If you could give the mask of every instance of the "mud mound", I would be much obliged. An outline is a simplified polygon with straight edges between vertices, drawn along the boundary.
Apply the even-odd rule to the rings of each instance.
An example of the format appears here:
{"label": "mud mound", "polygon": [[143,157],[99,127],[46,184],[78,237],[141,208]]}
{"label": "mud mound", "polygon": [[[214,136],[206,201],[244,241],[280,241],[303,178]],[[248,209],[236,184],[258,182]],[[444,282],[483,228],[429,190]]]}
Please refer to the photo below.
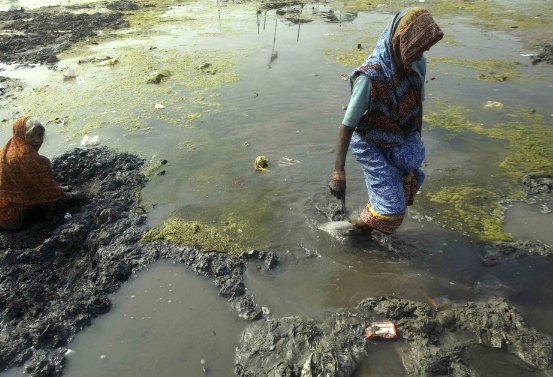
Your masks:
{"label": "mud mound", "polygon": [[179,246],[161,240],[146,244],[140,241],[145,231],[146,215],[134,213],[135,190],[142,188],[148,179],[138,171],[145,162],[140,157],[125,153],[117,153],[105,147],[87,149],[75,149],[55,159],[53,165],[56,180],[61,185],[69,185],[85,194],[86,199],[78,202],[58,203],[57,212],[72,216],[64,216],[53,222],[36,222],[19,232],[0,232],[0,335],[0,370],[25,364],[29,374],[40,376],[57,376],[62,375],[65,347],[77,332],[91,323],[92,318],[109,311],[111,306],[108,294],[115,292],[130,274],[162,258],[171,258],[188,266],[198,274],[211,278],[220,289],[220,295],[231,299],[233,305],[240,315],[248,319],[260,318],[262,314],[255,304],[252,297],[246,294],[242,278],[244,269],[250,259],[264,260],[268,269],[277,261],[272,253],[254,251],[242,253],[238,258],[216,253],[204,253],[191,247]]}
{"label": "mud mound", "polygon": [[535,65],[541,62],[545,62],[551,64],[553,64],[553,43],[546,43],[542,45],[542,52],[536,56],[532,58],[532,64]]}
{"label": "mud mound", "polygon": [[33,11],[20,10],[4,12],[0,12],[0,62],[8,64],[13,63],[54,63],[58,61],[56,54],[67,49],[75,42],[97,35],[100,30],[108,28],[117,29],[128,27],[129,23],[122,18],[123,14],[118,12],[87,14],[86,13],[76,14],[64,12],[58,7],[54,7]]}
{"label": "mud mound", "polygon": [[129,11],[141,9],[139,5],[131,1],[125,0],[119,0],[117,1],[111,2],[106,5],[106,8],[111,10],[124,11]]}
{"label": "mud mound", "polygon": [[391,320],[396,323],[400,339],[387,341],[398,342],[403,351],[401,357],[406,374],[416,376],[440,376],[473,377],[478,376],[463,359],[466,351],[478,344],[504,349],[517,356],[534,368],[541,370],[552,370],[553,347],[550,339],[527,326],[519,312],[502,299],[495,298],[483,303],[468,303],[464,305],[454,305],[449,309],[442,312],[435,312],[426,304],[393,297],[379,297],[362,300],[355,310],[336,313],[321,323],[308,318],[291,317],[258,321],[253,323],[243,331],[239,346],[236,352],[236,375],[246,377],[269,376],[351,376],[361,358],[377,343],[365,339],[364,329],[374,320]]}
{"label": "mud mound", "polygon": [[346,377],[352,374],[358,362],[364,354],[366,345],[363,338],[364,330],[369,322],[369,318],[353,315],[346,312],[333,315],[324,323],[317,323],[310,318],[292,317],[262,321],[257,321],[243,331],[235,359],[236,365],[235,374],[246,377],[287,376],[325,376]]}
{"label": "mud mound", "polygon": [[540,242],[522,241],[507,242],[500,241],[485,245],[483,257],[481,255],[482,264],[486,266],[494,266],[502,262],[506,261],[519,259],[528,255],[538,255],[549,259],[553,257],[553,247],[544,244]]}

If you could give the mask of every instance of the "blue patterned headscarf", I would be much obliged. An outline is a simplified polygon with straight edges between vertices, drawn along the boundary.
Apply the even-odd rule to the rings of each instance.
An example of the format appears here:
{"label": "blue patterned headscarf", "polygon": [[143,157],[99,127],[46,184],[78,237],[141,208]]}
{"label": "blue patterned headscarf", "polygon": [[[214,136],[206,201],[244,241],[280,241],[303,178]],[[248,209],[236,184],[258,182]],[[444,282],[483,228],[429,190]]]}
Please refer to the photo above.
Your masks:
{"label": "blue patterned headscarf", "polygon": [[408,8],[398,13],[387,26],[381,35],[374,50],[362,65],[353,71],[350,80],[351,86],[360,74],[366,74],[371,80],[371,99],[367,112],[360,121],[357,131],[368,141],[375,142],[383,146],[391,146],[401,144],[406,136],[418,128],[419,117],[422,107],[421,93],[424,79],[410,68],[410,64],[421,57],[423,53],[443,37],[442,31],[434,21],[429,12],[422,8]]}

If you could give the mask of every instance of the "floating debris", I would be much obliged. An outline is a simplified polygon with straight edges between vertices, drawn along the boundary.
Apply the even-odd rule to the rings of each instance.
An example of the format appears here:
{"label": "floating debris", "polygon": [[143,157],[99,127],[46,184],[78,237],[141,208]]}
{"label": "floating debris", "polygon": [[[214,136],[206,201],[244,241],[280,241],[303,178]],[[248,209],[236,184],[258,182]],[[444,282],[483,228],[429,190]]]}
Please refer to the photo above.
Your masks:
{"label": "floating debris", "polygon": [[268,172],[271,170],[267,169],[268,165],[268,159],[264,156],[257,156],[255,160],[255,170],[257,171]]}
{"label": "floating debris", "polygon": [[546,214],[552,212],[552,210],[545,204],[544,204],[540,206],[540,212],[544,214]]}
{"label": "floating debris", "polygon": [[115,65],[118,61],[118,58],[116,57],[112,58],[110,58],[102,61],[96,64],[96,66],[111,66]]}
{"label": "floating debris", "polygon": [[82,140],[80,144],[82,147],[87,146],[96,146],[100,144],[100,140],[98,135],[91,137],[87,135],[85,135]]}
{"label": "floating debris", "polygon": [[301,162],[292,158],[288,158],[286,155],[279,160],[279,166],[290,166],[294,165],[301,164]]}
{"label": "floating debris", "polygon": [[157,84],[161,82],[165,79],[169,77],[170,77],[171,73],[169,70],[164,69],[162,70],[151,73],[147,80],[148,85],[149,84]]}
{"label": "floating debris", "polygon": [[499,102],[495,101],[487,101],[487,102],[484,107],[487,108],[503,108],[503,104]]}
{"label": "floating debris", "polygon": [[76,74],[74,70],[72,69],[67,69],[63,74],[63,78],[66,80],[76,78]]}

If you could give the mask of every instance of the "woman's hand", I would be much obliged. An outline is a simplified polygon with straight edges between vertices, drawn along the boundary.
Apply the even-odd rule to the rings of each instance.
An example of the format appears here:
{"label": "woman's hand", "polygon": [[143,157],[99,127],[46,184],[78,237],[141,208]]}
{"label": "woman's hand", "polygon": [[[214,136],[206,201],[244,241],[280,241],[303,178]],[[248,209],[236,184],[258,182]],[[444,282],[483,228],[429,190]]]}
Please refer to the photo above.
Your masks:
{"label": "woman's hand", "polygon": [[345,171],[341,171],[343,172],[333,172],[332,175],[332,179],[328,185],[331,193],[334,196],[338,199],[340,199],[345,195],[346,187],[346,178]]}

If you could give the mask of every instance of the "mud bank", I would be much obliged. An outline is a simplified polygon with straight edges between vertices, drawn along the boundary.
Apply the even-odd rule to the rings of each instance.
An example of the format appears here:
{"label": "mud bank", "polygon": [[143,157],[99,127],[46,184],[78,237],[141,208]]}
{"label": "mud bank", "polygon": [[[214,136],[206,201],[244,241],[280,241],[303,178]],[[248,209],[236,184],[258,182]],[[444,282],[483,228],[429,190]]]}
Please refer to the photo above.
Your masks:
{"label": "mud bank", "polygon": [[272,268],[277,259],[272,253],[252,251],[233,257],[171,244],[163,240],[146,244],[139,241],[146,231],[146,215],[135,213],[136,189],[143,187],[147,180],[139,171],[145,160],[131,154],[115,152],[105,147],[88,149],[75,149],[52,160],[56,181],[61,185],[68,185],[84,193],[85,200],[59,203],[56,209],[56,219],[50,223],[37,219],[20,232],[0,232],[0,352],[0,370],[25,364],[27,372],[34,376],[58,376],[62,374],[65,358],[66,346],[78,331],[91,324],[93,318],[110,310],[109,294],[115,292],[131,274],[161,258],[171,258],[190,267],[197,273],[212,279],[220,289],[219,295],[231,299],[231,304],[242,317],[249,319],[260,318],[262,313],[246,290],[242,281],[243,271],[249,260],[254,259],[264,261],[267,268]]}
{"label": "mud bank", "polygon": [[[527,326],[517,309],[510,306],[505,300],[496,298],[484,303],[469,302],[463,305],[454,305],[438,313],[425,304],[392,297],[365,298],[354,310],[338,312],[319,323],[308,318],[294,317],[257,321],[244,330],[236,355],[236,374],[243,377],[266,376],[350,376],[361,359],[377,347],[379,342],[396,342],[401,354],[403,366],[408,375],[425,376],[478,376],[464,360],[464,355],[470,348],[480,345],[502,349],[517,356],[531,367],[540,370],[551,370],[553,365],[553,347],[550,339]],[[395,340],[365,340],[365,328],[377,320],[392,320],[397,324],[399,338]]]}
{"label": "mud bank", "polygon": [[541,52],[536,56],[532,58],[532,64],[534,65],[543,62],[550,64],[553,64],[553,43],[544,43],[541,47]]}
{"label": "mud bank", "polygon": [[[552,245],[547,245],[537,241],[517,240],[513,242],[495,242],[485,245],[481,259],[484,266],[495,266],[504,261],[520,259],[528,255],[537,255],[549,259],[553,258],[553,249]],[[553,178],[548,175],[537,175],[527,174],[520,180],[526,191],[528,198],[551,196],[553,188]]]}
{"label": "mud bank", "polygon": [[[122,28],[129,27],[129,23],[123,19],[123,13],[116,11],[90,13],[72,13],[67,9],[86,11],[91,11],[93,7],[75,8],[49,7],[31,11],[23,9],[9,11],[0,13],[0,62],[8,64],[16,63],[23,64],[51,64],[59,61],[57,54],[67,49],[74,43],[97,35],[103,29],[109,28],[114,30]],[[116,2],[112,9],[129,8],[123,4],[118,7]]]}

